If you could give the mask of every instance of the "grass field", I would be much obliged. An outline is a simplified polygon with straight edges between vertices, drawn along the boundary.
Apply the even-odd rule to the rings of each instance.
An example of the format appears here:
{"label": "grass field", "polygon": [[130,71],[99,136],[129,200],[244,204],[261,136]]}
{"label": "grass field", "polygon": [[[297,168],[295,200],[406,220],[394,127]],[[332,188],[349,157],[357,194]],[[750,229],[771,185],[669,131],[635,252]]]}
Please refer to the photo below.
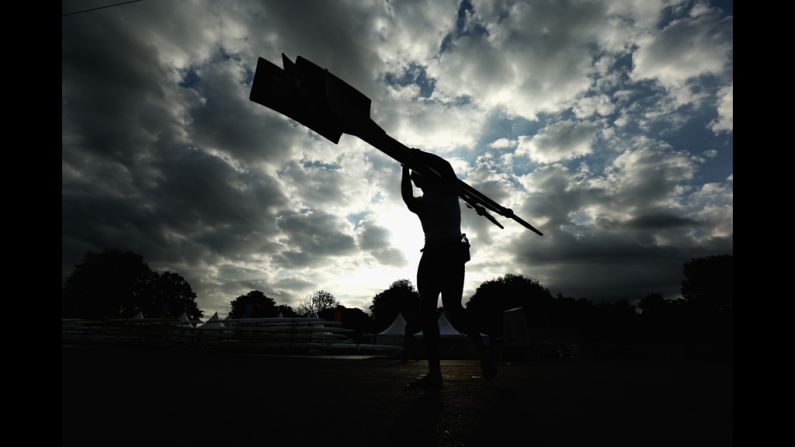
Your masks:
{"label": "grass field", "polygon": [[568,446],[727,446],[732,444],[732,367],[728,361],[613,361],[580,359],[501,363],[498,377],[490,383],[471,377],[480,373],[476,360],[442,360],[445,387],[438,393],[404,388],[406,382],[425,372],[426,362],[381,358],[340,359],[309,357],[280,357],[239,353],[160,350],[151,348],[67,347],[62,348],[62,445],[264,445],[360,445],[364,446],[485,445]]}

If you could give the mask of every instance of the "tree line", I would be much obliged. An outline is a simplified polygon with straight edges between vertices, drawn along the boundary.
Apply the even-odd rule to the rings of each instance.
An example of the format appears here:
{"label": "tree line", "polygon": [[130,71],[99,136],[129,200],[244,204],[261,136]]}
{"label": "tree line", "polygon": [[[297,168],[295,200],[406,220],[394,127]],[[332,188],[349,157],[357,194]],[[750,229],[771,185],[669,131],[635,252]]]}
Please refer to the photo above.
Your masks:
{"label": "tree line", "polygon": [[129,318],[138,312],[165,317],[177,317],[184,312],[194,321],[203,317],[203,313],[196,304],[196,295],[187,280],[177,273],[168,271],[158,272],[151,269],[141,256],[133,252],[110,249],[100,252],[87,252],[62,285],[62,315],[66,318],[102,319],[117,318]]}
{"label": "tree line", "polygon": [[[553,293],[537,281],[519,274],[508,274],[483,282],[465,305],[484,333],[495,336],[498,341],[503,331],[503,315],[506,310],[521,307],[529,327],[576,329],[582,342],[626,346],[634,344],[673,344],[701,345],[724,350],[730,349],[733,341],[733,255],[718,255],[691,259],[683,264],[680,298],[666,299],[660,293],[650,292],[633,305],[627,299],[610,302],[594,302],[586,298],[575,298]],[[97,319],[130,317],[140,310],[147,316],[175,317],[184,312],[194,320],[204,316],[196,304],[196,295],[187,281],[177,273],[167,271],[160,273],[151,270],[141,256],[129,251],[107,250],[100,253],[88,252],[64,282],[62,300],[64,317]],[[400,279],[373,297],[367,313],[361,309],[342,306],[332,293],[321,289],[308,296],[295,308],[276,301],[261,291],[253,290],[232,300],[229,314],[230,318],[287,317],[311,316],[341,322],[342,326],[354,330],[356,338],[365,333],[377,333],[386,329],[400,312],[415,313],[419,311],[419,295],[410,280]]]}

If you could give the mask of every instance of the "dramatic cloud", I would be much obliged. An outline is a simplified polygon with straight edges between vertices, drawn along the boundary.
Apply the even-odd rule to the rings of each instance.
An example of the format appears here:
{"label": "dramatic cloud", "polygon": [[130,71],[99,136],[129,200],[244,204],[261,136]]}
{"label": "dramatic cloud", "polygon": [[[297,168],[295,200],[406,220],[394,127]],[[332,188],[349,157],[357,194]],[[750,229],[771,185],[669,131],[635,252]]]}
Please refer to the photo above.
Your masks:
{"label": "dramatic cloud", "polygon": [[385,228],[367,221],[363,224],[359,237],[359,245],[361,249],[369,253],[381,264],[401,267],[406,264],[406,260],[403,254],[397,249],[391,246],[389,239],[391,233]]}
{"label": "dramatic cloud", "polygon": [[677,98],[682,104],[693,99],[693,89],[686,87],[686,82],[703,75],[722,76],[731,64],[732,44],[732,17],[727,17],[717,8],[711,8],[700,2],[693,6],[684,17],[673,20],[660,31],[655,30],[642,37],[638,42],[639,49],[633,54],[634,68],[631,75],[635,79],[654,79],[669,89],[676,91]]}
{"label": "dramatic cloud", "polygon": [[355,248],[355,241],[353,236],[345,232],[345,229],[352,231],[351,225],[345,221],[333,215],[320,211],[306,209],[299,212],[287,211],[277,216],[277,225],[286,237],[279,242],[286,247],[280,256],[281,262],[289,265],[303,267],[327,262],[327,258],[351,253]]}
{"label": "dramatic cloud", "polygon": [[709,124],[709,128],[716,134],[723,131],[728,132],[733,132],[733,84],[718,91],[718,104],[717,106],[718,118]]}
{"label": "dramatic cloud", "polygon": [[[652,291],[677,296],[683,262],[692,257],[733,252],[733,116],[732,17],[717,4],[694,1],[607,0],[584,2],[485,0],[415,1],[281,1],[241,2],[221,1],[139,2],[62,18],[62,271],[65,278],[87,250],[126,249],[140,253],[153,268],[181,273],[196,290],[201,310],[227,314],[232,298],[259,289],[281,303],[295,306],[316,289],[330,290],[344,305],[366,309],[373,296],[400,278],[414,281],[424,239],[418,217],[407,210],[400,196],[400,166],[388,156],[347,134],[335,145],[297,123],[248,99],[258,57],[281,65],[281,55],[306,57],[344,80],[371,98],[371,118],[400,142],[449,159],[459,177],[540,229],[542,238],[509,219],[498,217],[502,230],[462,204],[462,228],[472,243],[472,260],[467,265],[465,301],[482,282],[510,272],[533,277],[556,292],[598,300],[637,299]],[[85,8],[76,0],[64,2],[63,11]]]}
{"label": "dramatic cloud", "polygon": [[591,153],[591,143],[597,132],[597,128],[588,124],[579,124],[572,121],[562,121],[551,125],[529,138],[524,136],[520,137],[519,144],[515,154],[528,156],[531,160],[541,163],[551,163],[565,159],[579,158]]}
{"label": "dramatic cloud", "polygon": [[564,4],[555,2],[516,3],[494,2],[474,2],[474,9],[465,13],[460,27],[451,37],[447,46],[429,67],[429,72],[437,79],[434,97],[449,101],[459,98],[475,98],[476,102],[487,108],[501,108],[512,114],[532,119],[540,112],[554,111],[571,98],[589,87],[592,67],[588,46],[597,40],[601,29],[606,27],[603,18],[606,13],[605,7],[597,3]]}

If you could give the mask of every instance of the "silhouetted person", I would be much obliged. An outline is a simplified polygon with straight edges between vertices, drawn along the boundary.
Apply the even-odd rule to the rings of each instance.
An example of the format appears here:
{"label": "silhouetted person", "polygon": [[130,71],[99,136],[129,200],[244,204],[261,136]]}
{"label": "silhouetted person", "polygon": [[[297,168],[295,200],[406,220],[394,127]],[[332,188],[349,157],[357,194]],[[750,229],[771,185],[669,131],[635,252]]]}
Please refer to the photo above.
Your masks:
{"label": "silhouetted person", "polygon": [[[441,292],[443,305],[452,324],[456,329],[465,334],[477,345],[481,356],[481,367],[484,379],[492,379],[496,374],[496,363],[492,350],[484,345],[474,321],[461,305],[465,270],[465,264],[469,259],[469,243],[460,230],[461,215],[457,192],[457,179],[451,165],[440,157],[413,148],[413,154],[442,175],[442,179],[424,177],[417,172],[411,172],[404,164],[402,173],[401,188],[402,197],[410,211],[418,215],[425,235],[425,243],[418,269],[417,286],[420,297],[420,323],[422,327],[429,367],[428,374],[408,385],[412,387],[438,389],[443,385],[440,367],[439,340],[440,336],[436,312],[438,298]],[[414,197],[411,181],[424,192],[421,197]]]}
{"label": "silhouetted person", "polygon": [[403,355],[402,359],[404,363],[411,357],[417,360],[416,340],[414,336],[418,331],[422,329],[420,317],[420,308],[419,299],[413,298],[417,295],[410,295],[406,294],[400,300],[399,312],[403,315],[406,323],[404,328]]}
{"label": "silhouetted person", "polygon": [[[404,316],[406,323],[404,330],[403,357],[402,359],[404,363],[411,357],[418,361],[416,341],[414,335],[422,329],[422,322],[420,310],[419,300],[414,300],[408,297],[404,297],[401,306],[400,311]],[[436,310],[436,321],[442,313],[442,308]]]}

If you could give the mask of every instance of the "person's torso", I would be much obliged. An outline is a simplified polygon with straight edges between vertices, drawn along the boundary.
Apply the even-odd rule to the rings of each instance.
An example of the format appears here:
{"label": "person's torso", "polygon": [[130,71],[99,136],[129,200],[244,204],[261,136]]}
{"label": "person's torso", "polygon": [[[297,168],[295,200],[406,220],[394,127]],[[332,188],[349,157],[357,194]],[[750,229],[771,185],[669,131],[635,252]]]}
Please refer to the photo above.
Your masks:
{"label": "person's torso", "polygon": [[445,195],[433,196],[425,195],[416,199],[418,203],[417,211],[425,236],[425,242],[428,243],[456,238],[460,239],[461,233],[460,227],[461,223],[461,213],[457,195]]}

